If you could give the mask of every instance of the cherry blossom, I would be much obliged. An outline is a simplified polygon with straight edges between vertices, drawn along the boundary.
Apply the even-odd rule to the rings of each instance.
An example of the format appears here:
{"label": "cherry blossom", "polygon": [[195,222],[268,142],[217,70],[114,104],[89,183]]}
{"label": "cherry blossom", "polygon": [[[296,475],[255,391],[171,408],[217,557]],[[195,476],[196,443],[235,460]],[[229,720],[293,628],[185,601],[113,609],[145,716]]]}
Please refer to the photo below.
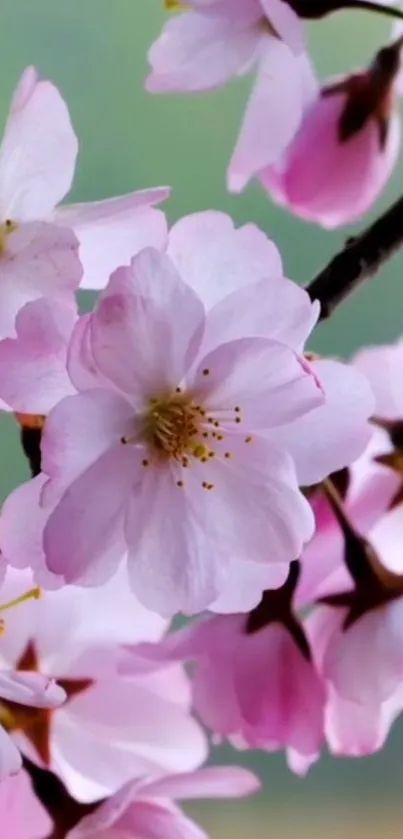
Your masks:
{"label": "cherry blossom", "polygon": [[[135,777],[195,769],[206,757],[205,739],[199,727],[189,714],[190,694],[186,677],[178,665],[163,666],[147,674],[142,667],[130,677],[119,676],[118,669],[120,644],[157,639],[165,626],[161,618],[147,612],[134,600],[124,575],[113,580],[99,592],[80,590],[71,587],[56,591],[43,592],[41,599],[7,613],[7,630],[0,640],[0,663],[27,672],[1,676],[0,693],[2,697],[0,718],[13,739],[7,738],[10,755],[15,756],[14,772],[19,765],[18,748],[32,761],[55,772],[63,781],[72,795],[80,801],[92,801],[114,792],[124,783]],[[13,596],[26,588],[31,576],[26,572],[9,571],[3,589],[7,596]],[[41,693],[38,670],[56,679],[59,686],[55,696]],[[18,701],[45,709],[32,711],[14,704]],[[46,710],[60,703],[59,694],[68,699],[59,710]]]}
{"label": "cherry blossom", "polygon": [[180,800],[208,798],[236,798],[249,795],[259,790],[259,781],[253,773],[245,769],[229,766],[225,767],[204,768],[192,773],[166,776],[156,780],[147,780],[128,784],[102,805],[92,814],[84,818],[68,836],[69,839],[108,839],[113,835],[141,836],[145,839],[201,839],[207,839],[206,834],[176,806],[175,801]]}
{"label": "cherry blossom", "polygon": [[319,223],[326,228],[333,228],[355,221],[370,208],[386,184],[396,164],[400,146],[400,122],[397,109],[396,94],[397,73],[399,68],[400,50],[393,45],[381,50],[367,71],[361,71],[323,85],[316,98],[308,105],[299,130],[281,158],[271,167],[266,168],[258,175],[263,185],[277,201],[302,218]]}
{"label": "cherry blossom", "polygon": [[[163,246],[166,236],[166,224],[163,212],[152,208],[168,196],[169,192],[166,188],[145,191],[93,203],[58,207],[70,189],[73,181],[78,149],[78,142],[72,126],[67,106],[56,87],[49,81],[40,79],[35,67],[28,67],[22,75],[13,97],[0,150],[0,238],[3,275],[0,290],[10,306],[13,298],[9,286],[17,278],[24,292],[34,264],[41,279],[42,294],[54,284],[57,292],[63,277],[78,285],[81,278],[67,254],[77,248],[76,236],[80,244],[80,258],[84,268],[83,287],[98,288],[106,284],[109,274],[118,265],[127,263],[135,252],[148,245]],[[50,273],[55,252],[60,264]],[[20,299],[20,306],[33,296]],[[2,291],[6,278],[8,291]],[[2,318],[4,309],[1,296]]]}
{"label": "cherry blossom", "polygon": [[295,133],[301,120],[304,103],[311,94],[312,81],[303,51],[304,39],[301,24],[291,6],[279,0],[215,0],[207,3],[202,0],[193,0],[189,3],[177,5],[182,12],[170,18],[164,27],[162,33],[149,52],[151,71],[146,83],[147,89],[152,93],[194,92],[216,88],[255,69],[256,79],[246,110],[240,134],[228,171],[228,185],[231,190],[241,191],[253,175],[276,160]]}

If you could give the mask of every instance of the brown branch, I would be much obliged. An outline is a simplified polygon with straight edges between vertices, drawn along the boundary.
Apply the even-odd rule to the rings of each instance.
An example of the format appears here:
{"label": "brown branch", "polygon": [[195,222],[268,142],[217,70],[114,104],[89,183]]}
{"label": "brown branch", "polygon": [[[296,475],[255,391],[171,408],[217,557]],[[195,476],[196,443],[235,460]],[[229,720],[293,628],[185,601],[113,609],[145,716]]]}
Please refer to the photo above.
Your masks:
{"label": "brown branch", "polygon": [[61,780],[51,772],[36,765],[24,757],[23,762],[24,768],[30,777],[35,793],[50,817],[54,826],[49,839],[64,839],[69,831],[73,829],[82,818],[95,810],[101,801],[90,804],[83,804],[76,801],[68,792]]}
{"label": "brown branch", "polygon": [[403,196],[394,204],[376,221],[359,235],[347,241],[346,245],[317,276],[306,288],[312,300],[319,300],[321,307],[320,320],[326,320],[344,300],[362,284],[372,277],[394,254],[403,244]]}

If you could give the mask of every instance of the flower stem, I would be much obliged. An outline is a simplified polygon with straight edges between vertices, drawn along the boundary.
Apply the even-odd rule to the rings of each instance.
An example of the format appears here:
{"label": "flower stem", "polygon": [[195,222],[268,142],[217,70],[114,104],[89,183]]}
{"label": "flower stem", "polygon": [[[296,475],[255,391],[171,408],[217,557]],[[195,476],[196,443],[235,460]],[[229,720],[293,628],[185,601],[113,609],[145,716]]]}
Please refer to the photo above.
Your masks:
{"label": "flower stem", "polygon": [[306,288],[311,300],[319,300],[321,307],[320,320],[326,320],[342,302],[362,284],[376,274],[379,270],[403,245],[403,195],[378,219],[371,226],[355,237],[348,240],[345,246],[315,278]]}

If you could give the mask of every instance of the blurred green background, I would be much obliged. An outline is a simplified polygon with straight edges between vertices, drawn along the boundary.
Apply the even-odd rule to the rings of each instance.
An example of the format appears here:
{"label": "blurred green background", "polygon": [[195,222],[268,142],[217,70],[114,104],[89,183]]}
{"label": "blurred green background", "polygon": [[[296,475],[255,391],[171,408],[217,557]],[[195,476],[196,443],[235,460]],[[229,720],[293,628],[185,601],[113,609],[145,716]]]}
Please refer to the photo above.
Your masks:
{"label": "blurred green background", "polygon": [[[1,14],[0,39],[1,68],[0,85],[0,118],[5,116],[11,93],[24,66],[33,63],[59,86],[69,104],[82,149],[72,200],[92,200],[144,187],[171,184],[175,192],[166,207],[171,222],[191,211],[213,208],[229,211],[238,224],[253,220],[274,239],[282,252],[288,275],[302,283],[308,282],[345,241],[346,230],[328,233],[290,217],[271,204],[257,185],[238,197],[225,193],[225,170],[236,135],[250,80],[244,80],[216,93],[190,97],[153,97],[143,92],[147,48],[158,33],[165,16],[160,0],[0,0]],[[296,779],[286,770],[283,755],[247,755],[243,760],[259,769],[265,781],[264,793],[254,803],[201,805],[193,809],[214,837],[231,839],[301,836],[309,838],[401,837],[403,725],[397,725],[383,754],[357,761],[322,759],[305,780]],[[314,346],[320,351],[346,356],[362,343],[378,343],[393,338],[403,331],[403,256],[399,256],[376,279],[342,307],[329,324],[319,327]],[[374,50],[388,38],[389,23],[375,15],[349,12],[309,27],[311,49],[321,75],[338,74],[370,60]],[[18,432],[9,420],[3,418],[0,439],[2,496],[28,473],[18,445]],[[402,164],[373,214],[387,205],[402,190]],[[231,753],[225,749],[219,756],[230,761]]]}

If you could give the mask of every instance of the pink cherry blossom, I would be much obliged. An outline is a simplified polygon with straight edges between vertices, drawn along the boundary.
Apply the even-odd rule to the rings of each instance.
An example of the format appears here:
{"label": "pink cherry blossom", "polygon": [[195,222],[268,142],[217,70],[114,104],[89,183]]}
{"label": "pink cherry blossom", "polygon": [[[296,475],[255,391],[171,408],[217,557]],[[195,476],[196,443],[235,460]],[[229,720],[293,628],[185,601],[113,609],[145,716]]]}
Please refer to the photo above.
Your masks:
{"label": "pink cherry blossom", "polygon": [[311,95],[312,84],[311,75],[303,52],[304,42],[301,23],[289,5],[279,0],[213,0],[207,3],[202,0],[190,0],[181,14],[171,17],[165,25],[160,36],[150,49],[149,58],[152,70],[147,80],[147,90],[158,93],[181,92],[195,92],[212,89],[225,85],[232,78],[242,76],[255,69],[256,79],[246,110],[240,134],[228,171],[228,185],[232,191],[241,191],[256,173],[275,161],[294,135],[300,123],[305,99]]}
{"label": "pink cherry blossom", "polygon": [[[22,714],[30,716],[30,709],[43,709],[45,714],[61,705],[66,700],[66,693],[53,679],[36,672],[24,672],[26,668],[20,668],[16,661],[14,669],[10,669],[10,662],[6,662],[1,656],[0,675],[0,781],[19,771],[22,764],[20,753],[5,729],[9,718],[7,708],[7,702],[15,703],[20,709]],[[1,588],[1,596],[7,597],[7,588],[4,583]],[[3,602],[2,612],[11,605],[7,600],[7,605]]]}
{"label": "pink cherry blossom", "polygon": [[[235,549],[246,559],[265,561],[264,545],[271,544],[271,562],[288,562],[312,532],[309,507],[297,488],[292,461],[286,450],[258,433],[294,419],[321,403],[323,396],[314,376],[295,352],[279,342],[262,338],[240,338],[198,353],[204,334],[205,311],[199,298],[180,278],[169,261],[157,252],[145,251],[133,260],[131,268],[117,271],[89,324],[93,358],[110,387],[94,388],[63,400],[49,415],[43,439],[43,471],[50,479],[44,489],[43,504],[53,497],[58,501],[44,529],[44,546],[49,569],[70,581],[98,584],[108,570],[112,573],[125,545],[129,553],[129,569],[133,588],[145,604],[164,613],[199,610],[218,596],[224,565]],[[92,505],[83,505],[82,492],[92,497]],[[253,529],[248,525],[253,505]],[[87,427],[91,442],[81,434]]]}
{"label": "pink cherry blossom", "polygon": [[[16,566],[44,567],[44,553],[49,570],[69,581],[99,585],[110,576],[127,550],[132,589],[146,605],[167,615],[177,611],[193,612],[218,602],[225,612],[233,609],[229,598],[222,600],[235,561],[276,563],[280,581],[284,578],[284,565],[296,556],[313,531],[307,504],[297,490],[297,483],[313,483],[360,453],[369,435],[367,420],[374,404],[366,381],[356,369],[333,362],[309,362],[300,354],[319,312],[306,293],[282,276],[281,260],[275,246],[252,224],[235,231],[230,218],[218,213],[204,213],[181,220],[171,231],[168,253],[171,261],[154,251],[144,251],[134,259],[131,268],[116,271],[94,314],[78,321],[68,353],[70,378],[79,393],[62,401],[49,416],[43,438],[43,478],[18,489],[6,502],[0,522],[0,544],[7,561]],[[257,603],[262,589],[271,583],[258,570],[245,594],[244,609]],[[172,450],[165,437],[167,420],[170,439],[172,421],[180,437]],[[24,528],[20,528],[19,504],[24,506]],[[25,380],[12,384],[23,396]],[[247,526],[253,508],[254,528]]]}
{"label": "pink cherry blossom", "polygon": [[[325,734],[327,743],[331,752],[337,756],[362,757],[380,750],[384,745],[393,723],[403,709],[403,687],[402,683],[386,700],[372,698],[371,701],[358,702],[339,693],[333,682],[330,678],[327,682],[327,696],[325,714]],[[325,657],[328,645],[332,638],[340,634],[345,614],[342,610],[336,610],[323,607],[315,610],[308,619],[305,626],[315,658],[315,662],[319,672],[324,673]],[[357,667],[361,666],[357,660]]]}
{"label": "pink cherry blossom", "polygon": [[51,834],[52,826],[51,820],[33,792],[30,780],[25,772],[21,771],[16,775],[2,780],[0,787],[0,821],[2,837],[12,837],[12,839],[44,839]]}
{"label": "pink cherry blossom", "polygon": [[[80,258],[84,268],[83,286],[91,288],[104,287],[111,271],[119,265],[127,263],[135,252],[148,245],[163,247],[166,237],[166,223],[163,213],[152,208],[170,194],[167,189],[148,190],[104,201],[65,207],[57,207],[71,188],[74,175],[78,146],[67,107],[58,90],[50,81],[40,79],[34,67],[28,67],[22,75],[13,97],[0,150],[0,234],[3,268],[2,273],[6,274],[10,269],[7,253],[17,247],[22,273],[28,257],[38,262],[42,251],[41,238],[52,235],[54,241],[45,242],[47,249],[52,248],[71,248],[76,238],[66,239],[65,227],[72,228],[80,243]],[[26,255],[28,244],[23,251],[19,239],[34,241]],[[41,256],[45,267],[51,264],[51,253]],[[48,229],[44,222],[53,222],[62,227],[60,231],[52,226]],[[10,224],[17,231],[8,236]],[[3,302],[1,297],[0,309],[3,317]],[[21,305],[33,297],[20,300]],[[63,273],[69,275],[67,264]],[[39,265],[41,275],[44,266]]]}
{"label": "pink cherry blossom", "polygon": [[68,835],[67,839],[111,839],[117,835],[128,838],[140,836],[144,839],[207,839],[206,834],[190,819],[185,816],[174,802],[178,800],[210,798],[235,798],[252,794],[259,788],[258,779],[248,770],[230,766],[224,767],[204,768],[192,773],[167,776],[157,780],[134,782],[129,783],[91,814],[83,819]]}
{"label": "pink cherry blossom", "polygon": [[355,74],[323,86],[316,99],[310,103],[298,131],[282,157],[271,167],[266,168],[258,175],[263,185],[277,201],[302,218],[319,223],[326,228],[333,228],[355,221],[370,208],[385,186],[397,161],[400,145],[400,123],[395,101],[395,79],[398,63],[390,71],[390,62],[381,58],[388,50],[382,50],[368,71]]}
{"label": "pink cherry blossom", "polygon": [[[30,760],[55,772],[63,781],[72,795],[81,801],[92,801],[114,792],[130,779],[167,772],[179,772],[195,769],[206,757],[206,744],[202,731],[190,715],[190,688],[185,674],[177,664],[165,664],[146,674],[143,667],[129,677],[118,674],[119,644],[158,639],[165,625],[161,618],[146,612],[136,601],[128,588],[126,575],[122,575],[97,592],[69,587],[56,591],[44,592],[41,599],[7,613],[7,630],[0,640],[0,666],[22,667],[33,672],[0,675],[0,695],[5,699],[44,706],[51,704],[46,695],[42,698],[40,682],[34,695],[34,687],[39,679],[36,669],[58,680],[68,698],[61,708],[51,713],[37,713],[35,726],[30,726],[27,714],[20,715],[6,705],[5,723],[13,739],[7,738],[9,753],[16,758],[12,770],[19,767],[18,747]],[[9,598],[26,589],[31,576],[25,572],[9,571],[3,590]]]}
{"label": "pink cherry blossom", "polygon": [[[133,648],[135,668],[139,655],[151,660],[194,660],[195,664],[192,683],[194,706],[205,725],[215,734],[227,739],[239,749],[251,748],[272,751],[286,749],[289,767],[299,774],[305,774],[312,763],[318,759],[323,739],[325,695],[324,686],[312,663],[306,649],[302,650],[285,626],[278,622],[273,622],[255,631],[250,631],[245,615],[228,615],[208,618],[169,636],[158,645],[141,645]],[[131,672],[131,655],[121,666]]]}

